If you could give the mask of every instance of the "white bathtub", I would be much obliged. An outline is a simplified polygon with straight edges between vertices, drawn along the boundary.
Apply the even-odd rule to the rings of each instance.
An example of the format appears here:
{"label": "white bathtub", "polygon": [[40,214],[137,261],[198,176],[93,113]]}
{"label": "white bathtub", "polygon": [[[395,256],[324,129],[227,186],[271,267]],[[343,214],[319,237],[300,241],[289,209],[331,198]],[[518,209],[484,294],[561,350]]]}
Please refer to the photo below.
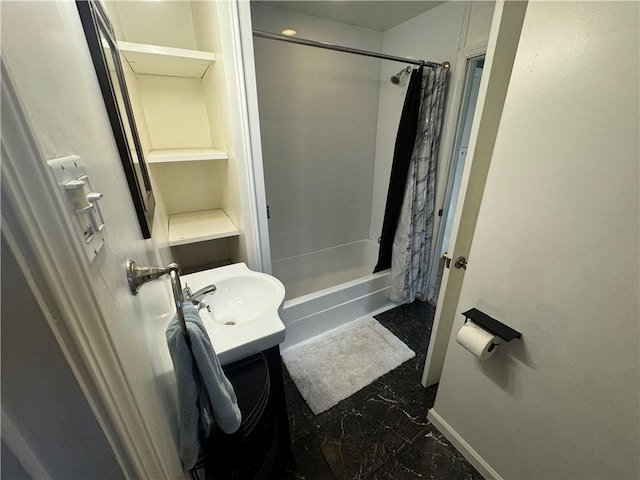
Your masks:
{"label": "white bathtub", "polygon": [[363,240],[306,254],[274,261],[272,265],[272,273],[284,283],[286,292],[284,305],[281,316],[286,328],[286,339],[280,348],[285,349],[335,328],[368,315],[376,314],[396,306],[388,299],[390,275],[388,271],[371,274],[377,257],[378,244],[369,240]]}

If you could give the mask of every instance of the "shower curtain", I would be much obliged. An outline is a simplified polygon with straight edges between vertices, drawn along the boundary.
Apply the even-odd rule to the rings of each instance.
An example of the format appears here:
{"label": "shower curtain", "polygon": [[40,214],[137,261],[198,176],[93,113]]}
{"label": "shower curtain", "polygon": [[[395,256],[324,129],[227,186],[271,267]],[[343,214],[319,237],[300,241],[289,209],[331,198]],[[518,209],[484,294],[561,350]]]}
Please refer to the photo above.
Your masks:
{"label": "shower curtain", "polygon": [[[435,185],[438,148],[445,102],[448,70],[443,67],[421,68],[412,74],[412,83],[416,72],[421,76],[420,94],[417,100],[418,115],[415,133],[413,138],[410,158],[398,156],[398,142],[407,140],[405,130],[401,139],[401,129],[406,120],[405,111],[409,115],[414,114],[416,107],[407,107],[407,101],[416,102],[415,92],[408,91],[396,142],[385,216],[386,232],[384,225],[378,262],[375,271],[379,271],[389,261],[385,256],[388,252],[383,252],[383,245],[391,244],[390,266],[391,270],[391,288],[390,297],[393,302],[410,303],[418,297],[428,297],[428,268],[432,242],[435,202]],[[406,171],[403,189],[392,189],[393,173],[395,169],[398,175]],[[409,98],[410,93],[414,96]]]}
{"label": "shower curtain", "polygon": [[403,108],[396,138],[382,230],[377,264],[374,269],[374,273],[391,268],[393,242],[402,205],[406,182],[417,132],[421,100],[421,92],[423,73],[423,67],[412,71],[404,102]]}

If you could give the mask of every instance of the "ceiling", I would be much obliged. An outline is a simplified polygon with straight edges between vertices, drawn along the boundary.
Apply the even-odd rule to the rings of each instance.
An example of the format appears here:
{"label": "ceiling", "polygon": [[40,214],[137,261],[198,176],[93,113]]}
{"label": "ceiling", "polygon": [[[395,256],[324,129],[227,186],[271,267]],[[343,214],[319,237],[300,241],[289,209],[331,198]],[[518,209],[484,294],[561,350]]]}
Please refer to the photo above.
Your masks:
{"label": "ceiling", "polygon": [[445,2],[443,1],[422,0],[406,1],[398,0],[376,1],[344,1],[340,0],[310,1],[303,0],[293,1],[257,0],[274,7],[315,16],[334,21],[380,31],[385,31],[425,12]]}

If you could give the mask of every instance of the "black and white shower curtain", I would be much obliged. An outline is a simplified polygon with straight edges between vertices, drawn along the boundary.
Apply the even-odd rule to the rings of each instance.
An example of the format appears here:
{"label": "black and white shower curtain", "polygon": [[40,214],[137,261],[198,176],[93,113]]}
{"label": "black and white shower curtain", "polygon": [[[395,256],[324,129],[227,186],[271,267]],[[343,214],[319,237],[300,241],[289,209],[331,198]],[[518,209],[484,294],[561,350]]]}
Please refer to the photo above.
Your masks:
{"label": "black and white shower curtain", "polygon": [[[446,95],[448,69],[441,67],[422,67],[413,73],[408,89],[395,148],[378,262],[375,271],[391,267],[391,288],[390,297],[393,302],[409,303],[419,297],[428,299],[428,271],[433,233],[437,163],[437,155]],[[419,96],[415,88],[421,76]],[[413,142],[408,144],[413,136]]]}

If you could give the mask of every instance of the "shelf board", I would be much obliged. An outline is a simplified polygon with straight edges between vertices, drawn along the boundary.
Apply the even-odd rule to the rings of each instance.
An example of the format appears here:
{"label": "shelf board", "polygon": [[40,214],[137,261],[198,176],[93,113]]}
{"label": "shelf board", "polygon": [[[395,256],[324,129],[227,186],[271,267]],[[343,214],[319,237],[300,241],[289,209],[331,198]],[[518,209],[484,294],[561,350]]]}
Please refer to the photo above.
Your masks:
{"label": "shelf board", "polygon": [[213,160],[221,160],[228,159],[228,155],[227,152],[212,148],[189,148],[187,149],[165,149],[151,150],[146,156],[146,161],[150,164],[159,163],[182,162],[196,161]]}
{"label": "shelf board", "polygon": [[176,246],[205,241],[235,236],[239,235],[238,229],[221,208],[220,209],[192,212],[171,215],[169,218],[169,246]]}
{"label": "shelf board", "polygon": [[215,53],[177,48],[120,41],[118,45],[119,51],[125,58],[135,73],[143,74],[198,78],[202,78],[208,68],[215,60]]}

